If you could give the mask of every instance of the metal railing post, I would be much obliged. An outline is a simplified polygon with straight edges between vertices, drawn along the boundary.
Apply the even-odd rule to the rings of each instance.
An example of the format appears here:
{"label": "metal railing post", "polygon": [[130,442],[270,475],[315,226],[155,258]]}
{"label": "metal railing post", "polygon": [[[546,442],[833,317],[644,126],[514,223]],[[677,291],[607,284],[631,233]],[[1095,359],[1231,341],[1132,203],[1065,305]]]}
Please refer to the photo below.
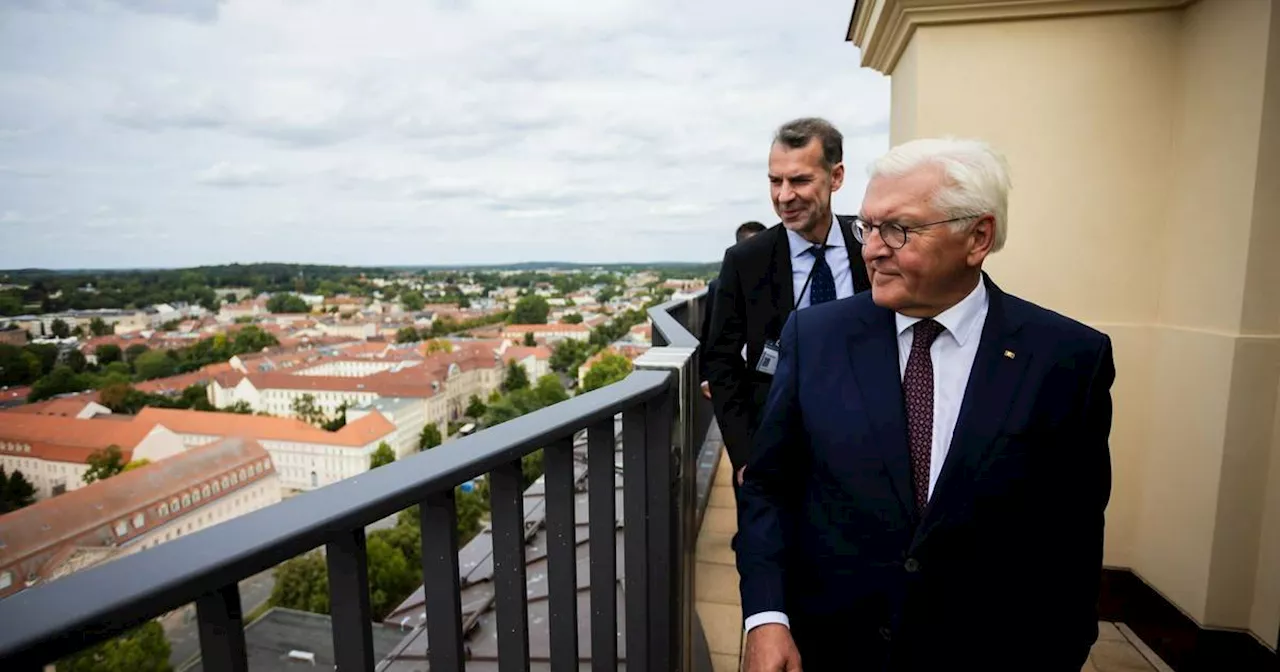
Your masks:
{"label": "metal railing post", "polygon": [[[671,430],[668,444],[672,479],[667,490],[671,502],[672,560],[671,564],[673,593],[668,622],[672,628],[671,641],[677,648],[673,669],[688,672],[692,667],[694,603],[694,553],[696,545],[697,500],[696,485],[696,460],[699,448],[695,445],[693,406],[695,391],[699,383],[694,366],[695,347],[666,346],[660,349],[652,349],[637,358],[634,363],[636,369],[669,372],[676,374],[672,377]],[[650,473],[650,479],[658,475]]]}

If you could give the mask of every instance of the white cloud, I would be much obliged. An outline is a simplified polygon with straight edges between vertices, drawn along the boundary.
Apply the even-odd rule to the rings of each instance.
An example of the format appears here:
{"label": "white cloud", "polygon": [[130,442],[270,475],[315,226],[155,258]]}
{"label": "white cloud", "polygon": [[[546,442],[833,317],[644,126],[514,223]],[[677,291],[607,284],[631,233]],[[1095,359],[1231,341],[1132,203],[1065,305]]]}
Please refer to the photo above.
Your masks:
{"label": "white cloud", "polygon": [[[857,51],[842,39],[852,0],[822,0],[785,14],[766,0],[709,0],[695,4],[633,0],[394,0],[297,2],[290,0],[155,2],[148,0],[30,0],[0,8],[0,202],[12,213],[60,213],[36,228],[9,221],[0,266],[165,266],[265,259],[357,264],[502,262],[535,259],[581,260],[718,259],[741,220],[773,221],[764,176],[769,137],[777,124],[796,116],[825,115],[845,131],[850,180],[836,198],[838,211],[856,210],[864,184],[862,166],[887,145],[888,80],[857,67]],[[46,236],[51,230],[72,233],[94,227],[95,236]],[[102,202],[116,205],[110,214],[96,212]]]}

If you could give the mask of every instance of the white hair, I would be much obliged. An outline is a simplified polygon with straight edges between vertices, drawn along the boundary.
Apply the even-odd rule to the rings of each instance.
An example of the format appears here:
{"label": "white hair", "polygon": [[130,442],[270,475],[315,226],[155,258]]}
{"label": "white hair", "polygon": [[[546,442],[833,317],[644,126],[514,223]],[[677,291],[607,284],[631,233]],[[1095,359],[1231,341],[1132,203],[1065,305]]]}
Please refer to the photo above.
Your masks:
{"label": "white hair", "polygon": [[[996,223],[992,252],[999,251],[1004,245],[1007,235],[1007,205],[1010,186],[1007,163],[1004,157],[982,140],[947,138],[918,139],[896,146],[869,166],[868,173],[873,180],[876,176],[900,177],[927,165],[936,165],[944,171],[947,181],[933,196],[933,205],[950,217],[991,215]],[[972,219],[954,223],[953,228],[960,231],[972,224]]]}

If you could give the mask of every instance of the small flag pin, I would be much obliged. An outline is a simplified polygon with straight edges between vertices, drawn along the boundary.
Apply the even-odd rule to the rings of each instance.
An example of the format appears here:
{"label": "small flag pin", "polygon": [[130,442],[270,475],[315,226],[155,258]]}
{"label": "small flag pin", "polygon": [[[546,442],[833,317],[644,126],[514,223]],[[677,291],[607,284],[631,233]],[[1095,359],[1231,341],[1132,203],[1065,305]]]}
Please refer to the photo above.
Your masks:
{"label": "small flag pin", "polygon": [[1004,356],[1009,359],[1013,359],[1015,358],[1015,354],[1013,351],[1009,350],[1005,350],[1004,352]]}

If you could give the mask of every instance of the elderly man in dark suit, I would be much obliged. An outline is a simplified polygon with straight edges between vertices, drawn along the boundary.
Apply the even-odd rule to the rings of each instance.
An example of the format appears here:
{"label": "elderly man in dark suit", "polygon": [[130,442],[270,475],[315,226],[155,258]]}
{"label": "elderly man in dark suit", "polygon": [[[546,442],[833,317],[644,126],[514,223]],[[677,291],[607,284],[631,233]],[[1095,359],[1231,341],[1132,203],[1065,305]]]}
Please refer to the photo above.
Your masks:
{"label": "elderly man in dark suit", "polygon": [[786,318],[795,310],[846,297],[869,288],[869,282],[851,226],[852,218],[833,215],[831,200],[844,181],[842,134],[828,122],[814,117],[790,121],[777,130],[768,158],[771,200],[782,222],[727,250],[718,277],[711,327],[704,359],[714,407],[730,459],[740,479],[772,377],[777,351],[776,343]]}
{"label": "elderly man in dark suit", "polygon": [[795,313],[782,331],[779,363],[741,489],[737,557],[747,638],[745,665],[747,672],[850,670],[900,671],[973,670],[1079,672],[1096,638],[1105,509],[1110,493],[1109,439],[1114,371],[1111,343],[1103,333],[1002,291],[981,268],[1006,241],[1008,176],[1003,159],[981,141],[919,140],[898,146],[876,162],[855,229],[871,277],[872,292]]}

